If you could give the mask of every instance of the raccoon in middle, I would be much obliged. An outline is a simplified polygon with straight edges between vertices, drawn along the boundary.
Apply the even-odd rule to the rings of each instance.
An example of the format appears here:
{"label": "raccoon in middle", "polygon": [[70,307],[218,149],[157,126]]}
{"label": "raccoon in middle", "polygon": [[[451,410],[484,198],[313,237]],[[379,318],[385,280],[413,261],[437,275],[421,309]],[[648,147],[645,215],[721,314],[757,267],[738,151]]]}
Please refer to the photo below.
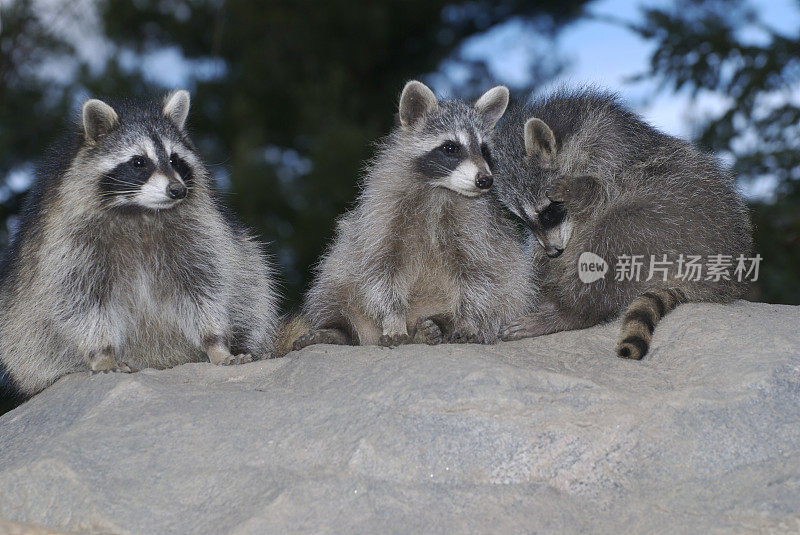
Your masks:
{"label": "raccoon in middle", "polygon": [[509,92],[503,85],[489,90],[472,106],[460,100],[438,100],[427,86],[415,80],[404,85],[399,104],[399,125],[378,145],[376,155],[367,167],[357,206],[338,220],[336,238],[317,266],[315,280],[307,295],[304,311],[313,329],[295,342],[295,349],[318,343],[396,346],[409,343],[472,342],[495,343],[501,326],[530,308],[535,287],[528,269],[519,231],[489,191],[492,185],[492,161],[487,142],[508,104]]}

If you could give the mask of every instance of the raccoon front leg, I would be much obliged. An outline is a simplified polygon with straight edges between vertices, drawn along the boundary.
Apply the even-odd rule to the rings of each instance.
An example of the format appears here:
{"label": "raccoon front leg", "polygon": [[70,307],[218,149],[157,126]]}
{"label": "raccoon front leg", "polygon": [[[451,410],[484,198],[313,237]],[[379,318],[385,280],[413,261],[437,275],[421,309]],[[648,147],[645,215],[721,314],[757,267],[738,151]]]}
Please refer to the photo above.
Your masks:
{"label": "raccoon front leg", "polygon": [[554,203],[563,203],[569,214],[574,217],[583,215],[595,208],[603,200],[603,186],[595,177],[588,175],[574,177],[568,176],[555,179],[545,192],[546,197]]}
{"label": "raccoon front leg", "polygon": [[245,353],[234,355],[231,351],[231,339],[230,312],[220,304],[224,300],[219,296],[207,296],[201,301],[195,300],[196,306],[194,313],[193,322],[197,330],[192,335],[199,336],[202,348],[211,363],[217,365],[233,365],[251,362],[255,359],[251,354]]}
{"label": "raccoon front leg", "polygon": [[481,292],[475,290],[482,287],[481,275],[488,272],[484,266],[464,263],[459,269],[458,273],[460,301],[457,314],[453,319],[452,326],[446,338],[447,343],[471,343],[494,342],[496,338],[496,332],[487,332],[486,324],[481,324],[480,318],[486,318],[487,303],[480,300]]}
{"label": "raccoon front leg", "polygon": [[66,318],[64,323],[65,329],[77,343],[78,351],[92,374],[115,372],[130,373],[138,371],[126,363],[117,361],[115,349],[123,338],[123,332],[118,328],[121,314],[109,307],[87,305],[85,301],[79,299],[70,305],[83,312],[70,318]]}
{"label": "raccoon front leg", "polygon": [[378,319],[378,324],[382,333],[378,340],[378,345],[385,347],[393,347],[413,343],[409,335],[406,321],[407,309],[406,299],[407,293],[407,287],[402,278],[395,273],[385,275],[376,273],[372,279],[367,279],[365,306],[367,315]]}

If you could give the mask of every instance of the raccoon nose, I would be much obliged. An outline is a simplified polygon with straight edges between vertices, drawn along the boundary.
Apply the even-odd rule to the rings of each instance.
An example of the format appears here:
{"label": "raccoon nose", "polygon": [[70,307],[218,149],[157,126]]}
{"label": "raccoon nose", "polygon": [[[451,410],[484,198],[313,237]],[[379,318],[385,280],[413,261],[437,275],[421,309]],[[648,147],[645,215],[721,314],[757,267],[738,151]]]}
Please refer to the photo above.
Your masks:
{"label": "raccoon nose", "polygon": [[480,173],[476,176],[475,183],[476,187],[480,189],[487,189],[491,187],[493,183],[493,176],[490,174]]}
{"label": "raccoon nose", "polygon": [[179,183],[175,183],[168,186],[167,193],[170,198],[176,200],[183,199],[186,195],[187,189],[184,185]]}

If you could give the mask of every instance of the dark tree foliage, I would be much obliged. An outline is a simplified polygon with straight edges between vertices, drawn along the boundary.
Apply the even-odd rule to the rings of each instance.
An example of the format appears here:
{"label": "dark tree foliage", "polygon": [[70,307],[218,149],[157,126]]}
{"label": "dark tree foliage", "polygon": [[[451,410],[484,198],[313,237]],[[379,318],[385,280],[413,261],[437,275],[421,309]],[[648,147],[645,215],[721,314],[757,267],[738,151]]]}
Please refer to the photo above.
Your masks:
{"label": "dark tree foliage", "polygon": [[0,223],[0,246],[4,247],[8,239],[5,221],[19,211],[24,192],[15,187],[11,180],[14,175],[29,173],[33,163],[39,156],[44,148],[63,132],[67,124],[72,120],[68,87],[54,83],[46,77],[46,64],[70,57],[75,52],[68,42],[54,34],[47,24],[38,17],[31,0],[19,0],[15,2],[6,2],[0,10]]}
{"label": "dark tree foliage", "polygon": [[800,31],[784,35],[763,24],[750,4],[736,0],[680,0],[669,8],[644,10],[644,23],[632,28],[657,44],[651,59],[651,71],[643,76],[658,78],[675,91],[687,89],[696,94],[701,91],[711,91],[731,98],[732,106],[718,114],[699,119],[697,139],[700,145],[732,159],[734,171],[742,181],[751,183],[765,177],[773,177],[778,181],[774,201],[752,202],[756,249],[764,257],[756,299],[779,303],[800,304],[800,138],[800,107],[796,92],[800,78]]}

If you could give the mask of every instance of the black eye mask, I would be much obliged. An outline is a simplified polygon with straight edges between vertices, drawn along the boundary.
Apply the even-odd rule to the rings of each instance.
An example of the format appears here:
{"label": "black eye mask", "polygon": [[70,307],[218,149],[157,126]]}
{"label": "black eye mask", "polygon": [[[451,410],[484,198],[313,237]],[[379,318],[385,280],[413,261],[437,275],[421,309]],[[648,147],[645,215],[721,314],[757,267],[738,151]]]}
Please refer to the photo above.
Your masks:
{"label": "black eye mask", "polygon": [[538,216],[539,222],[545,230],[555,227],[562,223],[566,217],[567,212],[562,202],[552,202],[549,206],[540,212]]}

